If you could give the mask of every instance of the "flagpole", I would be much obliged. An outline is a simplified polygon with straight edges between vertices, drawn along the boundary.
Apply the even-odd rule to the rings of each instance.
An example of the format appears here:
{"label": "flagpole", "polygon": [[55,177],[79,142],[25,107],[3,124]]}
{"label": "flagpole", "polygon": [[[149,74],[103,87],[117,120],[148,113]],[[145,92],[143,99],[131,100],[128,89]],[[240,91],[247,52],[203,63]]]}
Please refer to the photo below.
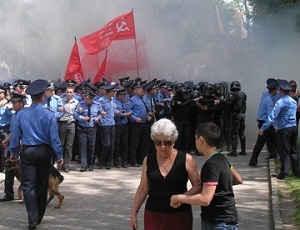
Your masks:
{"label": "flagpole", "polygon": [[[137,76],[139,79],[139,66],[138,57],[137,44],[136,33],[135,29],[134,16],[133,18],[133,27],[135,32],[134,41],[135,39],[135,44],[136,58],[137,72]],[[133,13],[133,8],[132,10],[132,15]]]}
{"label": "flagpole", "polygon": [[[148,68],[148,79],[150,82],[150,73],[149,64],[148,59],[149,61],[148,56],[148,52],[146,52],[147,58],[147,63],[148,61],[147,65],[148,63],[147,67],[148,66],[147,70]],[[146,43],[145,36],[144,34],[145,47],[146,47]]]}

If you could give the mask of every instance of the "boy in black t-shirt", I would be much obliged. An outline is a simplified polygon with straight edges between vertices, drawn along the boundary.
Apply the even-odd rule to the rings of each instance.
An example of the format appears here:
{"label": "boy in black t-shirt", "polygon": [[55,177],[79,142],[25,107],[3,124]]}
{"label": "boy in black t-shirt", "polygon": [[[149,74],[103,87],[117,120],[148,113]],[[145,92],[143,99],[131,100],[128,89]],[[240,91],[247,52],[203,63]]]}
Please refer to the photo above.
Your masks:
{"label": "boy in black t-shirt", "polygon": [[242,179],[239,173],[231,166],[226,157],[221,154],[220,153],[217,148],[220,138],[220,130],[214,123],[210,122],[200,124],[196,131],[196,146],[198,151],[203,153],[206,161],[201,170],[201,183],[202,189],[201,193],[193,195],[185,195],[181,194],[172,196],[170,205],[174,208],[178,207],[183,203],[195,205],[201,205],[202,212],[201,213],[201,230],[220,229],[238,229],[238,217],[232,185],[240,184],[242,183]]}

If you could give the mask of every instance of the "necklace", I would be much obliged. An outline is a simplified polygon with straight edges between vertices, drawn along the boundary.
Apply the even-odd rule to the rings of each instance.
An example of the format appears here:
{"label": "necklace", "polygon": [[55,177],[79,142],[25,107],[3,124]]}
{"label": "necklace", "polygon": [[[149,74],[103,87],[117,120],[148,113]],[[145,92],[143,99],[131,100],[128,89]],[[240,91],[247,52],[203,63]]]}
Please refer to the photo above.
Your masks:
{"label": "necklace", "polygon": [[166,164],[168,161],[169,163],[173,155],[172,153],[162,164],[162,165],[164,169],[163,171],[164,171],[163,175],[164,173],[163,177],[166,178],[166,177],[170,171],[170,165],[169,168]]}

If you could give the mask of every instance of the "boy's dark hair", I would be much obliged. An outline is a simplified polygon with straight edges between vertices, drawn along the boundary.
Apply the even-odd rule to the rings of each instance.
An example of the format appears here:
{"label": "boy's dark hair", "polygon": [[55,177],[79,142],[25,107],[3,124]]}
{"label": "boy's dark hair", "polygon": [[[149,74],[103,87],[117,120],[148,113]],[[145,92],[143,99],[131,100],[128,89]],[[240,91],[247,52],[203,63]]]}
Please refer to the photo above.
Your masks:
{"label": "boy's dark hair", "polygon": [[218,126],[212,122],[207,122],[200,124],[197,128],[196,133],[197,139],[201,136],[205,139],[207,144],[210,146],[214,147],[218,147],[220,139],[220,130]]}

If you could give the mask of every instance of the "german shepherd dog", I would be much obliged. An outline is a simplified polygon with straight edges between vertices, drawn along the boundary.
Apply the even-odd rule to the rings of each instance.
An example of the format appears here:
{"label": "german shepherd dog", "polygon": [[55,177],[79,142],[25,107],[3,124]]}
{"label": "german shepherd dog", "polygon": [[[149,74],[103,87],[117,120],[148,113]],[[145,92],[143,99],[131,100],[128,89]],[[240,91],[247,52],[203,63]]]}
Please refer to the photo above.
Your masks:
{"label": "german shepherd dog", "polygon": [[[48,189],[49,197],[46,204],[50,203],[54,196],[57,196],[59,201],[55,208],[59,209],[61,207],[64,197],[58,190],[59,185],[63,182],[64,178],[58,170],[57,170],[52,164],[50,168]],[[6,173],[11,173],[16,177],[19,182],[21,182],[20,165],[20,161],[15,162],[11,162],[9,160],[5,162]],[[22,197],[22,188],[21,183],[18,189],[18,197],[21,201]]]}

